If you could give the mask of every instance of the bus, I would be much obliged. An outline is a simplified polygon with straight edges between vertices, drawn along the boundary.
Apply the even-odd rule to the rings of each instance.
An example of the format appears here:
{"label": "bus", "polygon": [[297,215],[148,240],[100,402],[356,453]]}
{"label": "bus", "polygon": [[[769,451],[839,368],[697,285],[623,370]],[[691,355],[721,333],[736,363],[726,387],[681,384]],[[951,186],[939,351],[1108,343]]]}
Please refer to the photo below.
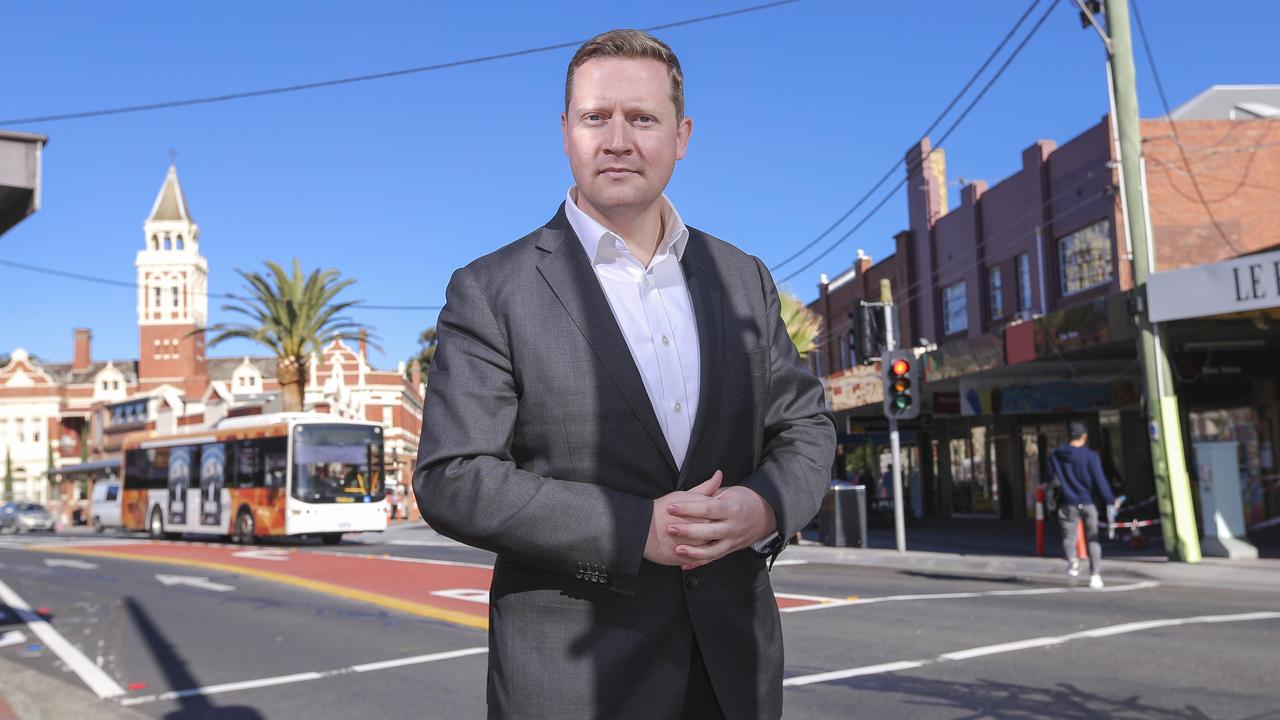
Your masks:
{"label": "bus", "polygon": [[247,545],[263,537],[296,536],[318,537],[327,544],[337,544],[345,533],[384,531],[387,525],[382,427],[377,424],[312,413],[275,413],[223,419],[209,432],[169,436],[144,434],[127,437],[123,446],[122,524],[126,530],[145,531],[153,538],[172,538],[184,533],[219,535]]}

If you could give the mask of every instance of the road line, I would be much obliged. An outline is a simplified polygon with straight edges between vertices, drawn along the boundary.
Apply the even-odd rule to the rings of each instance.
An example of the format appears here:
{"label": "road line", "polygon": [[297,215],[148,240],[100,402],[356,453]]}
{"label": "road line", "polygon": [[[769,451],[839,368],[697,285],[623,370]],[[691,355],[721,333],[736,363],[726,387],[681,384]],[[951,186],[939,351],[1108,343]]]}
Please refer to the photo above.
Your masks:
{"label": "road line", "polygon": [[810,561],[798,559],[778,559],[773,562],[771,567],[779,567],[803,565],[809,564]]}
{"label": "road line", "polygon": [[[288,585],[419,616],[482,630],[488,630],[488,618],[370,592],[254,567],[185,558],[117,554],[107,550],[96,550],[85,548],[58,548],[54,552],[137,562],[156,563],[199,568],[232,574],[236,574]],[[44,551],[42,547],[28,549]]]}
{"label": "road line", "polygon": [[801,686],[855,677],[896,672],[947,662],[954,662],[993,655],[1031,649],[1055,646],[1078,640],[1104,638],[1162,628],[1201,624],[1208,624],[1270,620],[1280,620],[1280,612],[1270,611],[1220,615],[1205,615],[1180,618],[1166,618],[1132,622],[1090,629],[1058,636],[1039,637],[949,652],[928,659],[894,662],[787,678],[783,682],[784,686]]}
{"label": "road line", "polygon": [[383,554],[361,553],[352,553],[336,551],[311,550],[310,554],[340,557],[355,557],[385,560],[397,562],[446,566],[468,567],[488,570],[492,570],[494,566],[490,564],[486,564],[456,561],[449,561],[421,558],[415,558]]}
{"label": "road line", "polygon": [[120,701],[121,705],[130,706],[168,700],[210,695],[319,680],[346,674],[367,672],[452,659],[487,653],[488,647],[474,647],[456,650],[356,665],[334,670],[307,672],[172,691],[150,695],[125,698]]}
{"label": "road line", "polygon": [[35,613],[27,603],[2,581],[0,581],[0,598],[27,626],[33,633],[61,659],[63,663],[73,670],[99,698],[117,697],[125,694],[125,690],[100,668],[93,663],[78,649],[68,641],[44,619]]}
{"label": "road line", "polygon": [[798,686],[862,676],[895,672],[918,668],[930,663],[930,661],[902,661],[876,665],[795,677],[784,680],[784,686]]}
{"label": "road line", "polygon": [[352,666],[351,670],[360,673],[417,664],[487,653],[488,647],[473,647],[459,650],[409,657],[393,660],[383,661]]}
{"label": "road line", "polygon": [[1112,586],[1101,589],[1068,587],[1042,588],[925,594],[910,594],[851,599],[823,598],[816,596],[793,596],[798,598],[803,597],[817,601],[820,604],[783,608],[779,612],[790,613],[850,606],[910,601],[966,599],[995,596],[1026,596],[1070,593],[1125,592],[1158,587],[1159,583],[1152,581],[1144,581],[1130,584]]}

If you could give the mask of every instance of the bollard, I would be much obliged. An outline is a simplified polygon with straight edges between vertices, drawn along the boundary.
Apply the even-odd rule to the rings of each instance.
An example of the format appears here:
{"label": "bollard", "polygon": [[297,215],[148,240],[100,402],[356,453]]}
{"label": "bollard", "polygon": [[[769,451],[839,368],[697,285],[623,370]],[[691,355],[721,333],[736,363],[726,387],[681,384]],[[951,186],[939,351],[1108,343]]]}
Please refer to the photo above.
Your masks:
{"label": "bollard", "polygon": [[1076,547],[1077,557],[1082,560],[1087,559],[1088,555],[1085,534],[1085,529],[1083,520],[1079,520],[1077,526],[1077,534]]}
{"label": "bollard", "polygon": [[1037,556],[1043,557],[1045,554],[1045,537],[1044,518],[1045,510],[1044,506],[1045,494],[1043,485],[1036,487],[1035,516],[1035,532],[1036,552]]}

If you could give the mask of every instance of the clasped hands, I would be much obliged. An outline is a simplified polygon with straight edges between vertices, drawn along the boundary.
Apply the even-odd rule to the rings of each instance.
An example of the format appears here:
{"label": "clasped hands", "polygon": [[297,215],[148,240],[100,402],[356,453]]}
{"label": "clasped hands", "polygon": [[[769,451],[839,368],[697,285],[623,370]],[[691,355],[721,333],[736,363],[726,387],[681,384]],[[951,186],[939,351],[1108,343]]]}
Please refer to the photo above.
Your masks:
{"label": "clasped hands", "polygon": [[721,489],[724,474],[717,470],[710,479],[688,491],[676,491],[654,500],[652,517],[643,557],[657,564],[680,567],[683,571],[697,568],[760,541],[776,530],[776,521],[773,509],[759,494],[740,485]]}

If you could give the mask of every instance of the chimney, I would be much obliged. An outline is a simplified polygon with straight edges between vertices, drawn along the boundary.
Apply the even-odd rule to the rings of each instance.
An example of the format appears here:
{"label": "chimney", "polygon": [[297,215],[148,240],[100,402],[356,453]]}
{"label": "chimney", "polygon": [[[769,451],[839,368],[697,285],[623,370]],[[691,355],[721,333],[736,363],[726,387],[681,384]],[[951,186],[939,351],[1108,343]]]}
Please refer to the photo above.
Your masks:
{"label": "chimney", "polygon": [[368,330],[362,328],[359,332],[359,353],[361,357],[367,359]]}
{"label": "chimney", "polygon": [[72,371],[80,371],[88,369],[92,363],[91,356],[91,342],[92,334],[90,329],[84,328],[77,328],[74,332],[74,357],[72,365]]}
{"label": "chimney", "polygon": [[859,277],[863,276],[873,265],[871,258],[867,255],[866,255],[862,249],[858,249],[857,254],[857,273]]}

